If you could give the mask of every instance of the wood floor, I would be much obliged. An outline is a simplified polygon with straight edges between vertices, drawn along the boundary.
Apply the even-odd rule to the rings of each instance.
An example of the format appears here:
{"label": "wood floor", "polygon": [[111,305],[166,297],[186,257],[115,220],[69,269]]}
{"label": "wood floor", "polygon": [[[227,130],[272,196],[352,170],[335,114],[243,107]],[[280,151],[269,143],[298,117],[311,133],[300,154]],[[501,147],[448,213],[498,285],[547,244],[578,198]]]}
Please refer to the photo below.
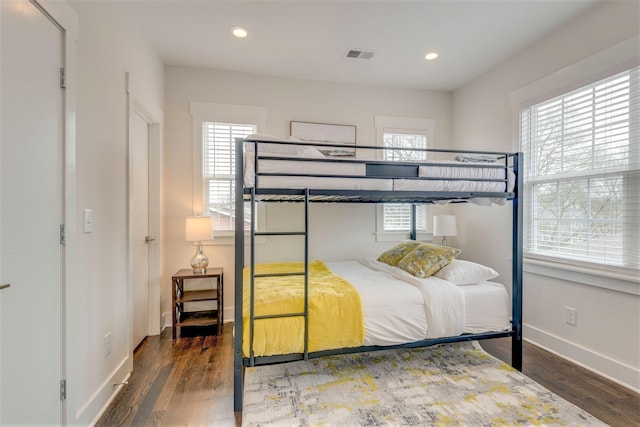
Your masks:
{"label": "wood floor", "polygon": [[[232,325],[226,324],[221,337],[214,335],[195,335],[172,340],[171,330],[165,330],[160,336],[148,337],[134,354],[134,371],[126,384],[100,419],[96,426],[204,426],[240,426],[241,414],[233,412],[233,354]],[[525,343],[523,351],[523,372],[547,388],[612,426],[640,426],[640,395],[633,392],[591,372],[530,344]],[[485,350],[506,362],[510,362],[510,338],[503,338],[480,342]]]}

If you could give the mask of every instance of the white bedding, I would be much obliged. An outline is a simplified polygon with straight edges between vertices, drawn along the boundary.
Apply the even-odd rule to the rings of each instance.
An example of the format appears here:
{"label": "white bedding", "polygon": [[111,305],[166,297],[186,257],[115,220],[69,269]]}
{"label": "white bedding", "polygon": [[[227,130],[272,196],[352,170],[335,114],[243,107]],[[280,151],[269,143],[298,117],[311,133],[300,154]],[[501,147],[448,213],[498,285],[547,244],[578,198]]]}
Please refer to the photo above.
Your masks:
{"label": "white bedding", "polygon": [[[465,179],[504,179],[505,169],[495,167],[498,163],[484,164],[480,167],[456,167],[451,164],[470,164],[462,162],[440,161],[437,166],[419,166],[419,177],[444,178],[435,180],[379,178],[363,178],[366,174],[366,165],[362,163],[354,163],[328,160],[317,148],[272,144],[260,144],[259,151],[261,155],[292,158],[288,161],[263,159],[259,160],[259,173],[302,174],[327,175],[318,177],[284,176],[260,176],[258,186],[262,188],[285,188],[298,189],[307,188],[341,190],[454,191],[471,192],[499,192],[512,191],[515,181],[513,172],[509,169],[507,186],[502,182],[455,180],[450,178]],[[253,145],[248,142],[245,146],[244,177],[244,187],[249,188],[254,186],[255,168]],[[295,161],[296,158],[318,159],[318,161]],[[335,178],[338,174],[346,177]]]}
{"label": "white bedding", "polygon": [[363,259],[358,261],[326,262],[330,269],[350,282],[359,291],[362,301],[365,331],[365,345],[393,345],[433,338],[459,335],[464,332],[475,332],[504,330],[509,328],[509,300],[503,285],[487,282],[477,285],[457,286],[450,282],[434,277],[419,279],[397,268],[389,266],[372,259]]}
{"label": "white bedding", "polygon": [[478,284],[458,286],[464,292],[465,304],[465,325],[464,332],[469,333],[474,333],[490,331],[500,331],[510,329],[510,300],[507,292],[503,285],[494,282],[486,281]]}
{"label": "white bedding", "polygon": [[[439,164],[436,166],[419,166],[419,177],[430,178],[443,178],[435,180],[408,180],[396,179],[394,182],[394,190],[415,191],[471,191],[498,192],[513,191],[515,183],[515,175],[511,168],[507,169],[507,175],[505,178],[505,169],[494,167],[499,163],[492,163],[488,166],[484,164],[480,167],[468,167],[450,166],[455,163],[446,162],[433,162]],[[467,181],[463,179],[488,179],[507,180],[505,186],[505,182],[487,181]],[[469,163],[461,162],[468,165]]]}
{"label": "white bedding", "polygon": [[421,293],[416,287],[392,277],[391,275],[372,270],[356,261],[345,261],[341,262],[326,262],[327,266],[334,272],[348,281],[358,290],[362,302],[365,331],[364,345],[393,345],[425,339],[427,332],[427,325],[423,299]]}

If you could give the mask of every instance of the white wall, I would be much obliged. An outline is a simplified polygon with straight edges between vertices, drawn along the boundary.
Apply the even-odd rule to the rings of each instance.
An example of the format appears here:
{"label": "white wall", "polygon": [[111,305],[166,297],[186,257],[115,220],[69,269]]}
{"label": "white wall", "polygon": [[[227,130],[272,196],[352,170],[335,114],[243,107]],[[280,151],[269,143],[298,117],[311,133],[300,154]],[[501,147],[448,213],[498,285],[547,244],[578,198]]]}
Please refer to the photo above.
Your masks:
{"label": "white wall", "polygon": [[[72,2],[72,6],[79,15],[79,36],[77,68],[77,126],[76,213],[77,259],[73,261],[75,267],[67,289],[67,357],[68,385],[67,418],[69,424],[89,425],[100,412],[116,390],[112,384],[121,382],[132,369],[132,355],[128,306],[127,223],[127,103],[125,73],[129,72],[136,93],[159,110],[163,104],[163,65],[150,46],[137,35],[117,11],[117,5],[100,2]],[[93,234],[82,234],[81,213],[84,208],[92,208],[94,213]],[[104,356],[104,335],[111,331],[111,355]]]}
{"label": "white wall", "polygon": [[[454,93],[452,108],[452,141],[455,148],[510,150],[514,147],[512,113],[509,97],[513,91],[631,37],[639,33],[639,3],[635,1],[607,1],[585,14]],[[633,388],[640,389],[640,298],[637,294],[623,293],[586,285],[584,280],[562,280],[530,273],[524,275],[524,337]],[[456,213],[462,226],[457,240],[469,258],[488,263],[510,278],[510,234],[502,235],[502,230],[511,223],[510,209],[492,208],[492,215],[485,217],[483,208],[456,208]],[[575,327],[564,323],[565,305],[578,309],[578,322]],[[631,287],[640,291],[637,284]]]}
{"label": "white wall", "polygon": [[[357,125],[357,143],[363,145],[375,145],[374,115],[432,118],[437,122],[433,143],[440,148],[449,144],[450,93],[364,86],[278,78],[222,71],[170,66],[165,69],[165,114],[166,120],[164,178],[166,226],[163,249],[165,254],[163,273],[163,313],[170,313],[170,297],[171,275],[180,268],[188,268],[195,249],[184,240],[184,218],[192,213],[192,149],[192,118],[189,112],[189,102],[194,101],[267,107],[268,112],[266,133],[282,137],[289,136],[289,121],[294,120]],[[313,205],[310,213],[311,257],[327,260],[350,259],[359,256],[376,256],[392,243],[377,243],[373,234],[375,230],[375,207],[371,205]],[[218,245],[204,247],[211,266],[223,266],[225,273],[225,320],[232,321],[234,268],[233,245]],[[270,204],[267,213],[267,230],[288,229],[303,224],[300,206]],[[260,261],[267,261],[300,258],[302,245],[283,238],[270,238],[268,252],[265,245],[258,246]]]}

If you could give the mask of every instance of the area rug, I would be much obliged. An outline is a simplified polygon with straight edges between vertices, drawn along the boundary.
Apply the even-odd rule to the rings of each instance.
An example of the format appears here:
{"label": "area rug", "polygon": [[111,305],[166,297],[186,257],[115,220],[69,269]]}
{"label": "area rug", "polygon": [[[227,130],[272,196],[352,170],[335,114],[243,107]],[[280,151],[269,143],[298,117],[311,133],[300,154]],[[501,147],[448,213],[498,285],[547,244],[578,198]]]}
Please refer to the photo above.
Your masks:
{"label": "area rug", "polygon": [[485,352],[476,342],[464,342],[417,349],[400,349],[326,357],[312,360],[249,368],[245,372],[243,426],[449,426],[503,426],[526,425],[569,426],[604,426],[604,424],[586,412],[556,395],[521,373]]}

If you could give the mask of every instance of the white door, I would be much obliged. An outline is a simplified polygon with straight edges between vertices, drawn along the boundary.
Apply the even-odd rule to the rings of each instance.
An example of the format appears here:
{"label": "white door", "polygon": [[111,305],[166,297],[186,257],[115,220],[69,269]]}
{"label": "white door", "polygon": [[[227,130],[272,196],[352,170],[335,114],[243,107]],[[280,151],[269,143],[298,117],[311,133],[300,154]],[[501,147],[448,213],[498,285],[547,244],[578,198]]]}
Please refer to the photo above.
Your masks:
{"label": "white door", "polygon": [[63,31],[27,0],[1,0],[1,7],[1,142],[1,161],[0,284],[10,284],[0,291],[0,388],[0,425],[59,425],[62,421],[62,406],[60,398],[60,384],[62,368],[61,299],[63,294],[62,248],[60,242],[60,226],[63,216],[62,145],[63,137],[63,91],[60,84],[60,69],[63,63]]}
{"label": "white door", "polygon": [[132,183],[132,205],[133,213],[132,217],[133,251],[133,277],[134,281],[133,290],[134,295],[133,310],[133,339],[132,348],[136,348],[149,332],[149,246],[152,242],[149,233],[149,155],[149,126],[145,119],[134,113],[132,117],[131,129]]}

